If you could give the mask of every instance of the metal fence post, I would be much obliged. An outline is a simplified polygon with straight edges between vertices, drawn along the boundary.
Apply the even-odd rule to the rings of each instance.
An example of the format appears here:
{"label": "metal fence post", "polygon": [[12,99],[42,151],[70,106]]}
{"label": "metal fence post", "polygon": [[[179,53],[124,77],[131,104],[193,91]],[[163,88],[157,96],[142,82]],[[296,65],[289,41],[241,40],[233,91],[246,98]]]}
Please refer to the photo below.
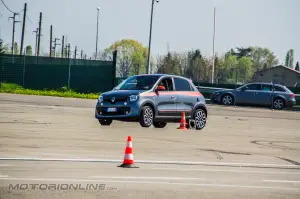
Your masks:
{"label": "metal fence post", "polygon": [[25,49],[24,52],[24,58],[23,63],[24,61],[23,68],[23,86],[25,89],[25,78],[26,64],[26,58]]}
{"label": "metal fence post", "polygon": [[69,67],[68,74],[68,90],[70,90],[70,86],[71,72],[71,59],[69,56],[69,65],[68,69]]}

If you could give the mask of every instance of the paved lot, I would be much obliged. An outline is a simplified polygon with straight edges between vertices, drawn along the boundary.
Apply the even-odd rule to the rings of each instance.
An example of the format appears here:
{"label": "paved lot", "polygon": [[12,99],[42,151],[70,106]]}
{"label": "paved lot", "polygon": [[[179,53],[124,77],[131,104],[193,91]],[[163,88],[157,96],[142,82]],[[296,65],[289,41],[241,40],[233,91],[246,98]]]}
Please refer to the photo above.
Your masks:
{"label": "paved lot", "polygon": [[[136,199],[153,198],[272,198],[300,198],[300,112],[274,111],[266,109],[213,106],[209,106],[209,115],[207,127],[202,131],[183,131],[177,130],[178,124],[169,124],[165,129],[141,128],[139,124],[115,122],[109,127],[100,127],[99,123],[94,119],[94,110],[95,100],[87,100],[0,94],[0,198],[132,198]],[[140,168],[132,169],[125,169],[116,167],[122,163],[126,141],[128,135],[132,136],[134,156],[136,164]],[[88,184],[106,184],[106,190],[69,190],[44,190],[45,186],[54,183],[58,186],[64,183],[76,185],[80,183],[83,188]],[[9,183],[14,185],[18,183],[29,184],[46,184],[36,190],[27,189],[23,190],[9,190]]]}

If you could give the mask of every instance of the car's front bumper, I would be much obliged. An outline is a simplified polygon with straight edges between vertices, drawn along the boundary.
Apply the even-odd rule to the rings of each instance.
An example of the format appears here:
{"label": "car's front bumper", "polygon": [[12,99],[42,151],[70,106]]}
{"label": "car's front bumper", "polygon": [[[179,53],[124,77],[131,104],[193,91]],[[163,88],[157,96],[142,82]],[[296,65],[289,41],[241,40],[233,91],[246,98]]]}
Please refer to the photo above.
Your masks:
{"label": "car's front bumper", "polygon": [[216,103],[220,103],[220,93],[219,95],[215,95],[213,92],[210,97],[211,102]]}
{"label": "car's front bumper", "polygon": [[[125,106],[124,103],[117,103],[113,104],[106,102],[102,102],[104,103],[97,102],[97,104],[95,108],[95,118],[98,119],[104,119],[123,120],[135,120],[139,118],[140,114],[140,108],[137,102],[130,103],[127,103]],[[115,108],[118,110],[115,112],[107,112],[107,108]]]}

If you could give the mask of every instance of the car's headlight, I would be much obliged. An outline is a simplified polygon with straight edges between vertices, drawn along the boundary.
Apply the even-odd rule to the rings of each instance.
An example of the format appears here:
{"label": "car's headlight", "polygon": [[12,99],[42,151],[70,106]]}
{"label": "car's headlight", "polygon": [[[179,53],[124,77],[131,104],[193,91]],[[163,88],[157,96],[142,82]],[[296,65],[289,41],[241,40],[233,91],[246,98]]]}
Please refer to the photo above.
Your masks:
{"label": "car's headlight", "polygon": [[138,100],[138,95],[133,95],[129,96],[129,98],[130,102],[134,102]]}
{"label": "car's headlight", "polygon": [[103,102],[103,96],[101,94],[98,99],[99,102]]}

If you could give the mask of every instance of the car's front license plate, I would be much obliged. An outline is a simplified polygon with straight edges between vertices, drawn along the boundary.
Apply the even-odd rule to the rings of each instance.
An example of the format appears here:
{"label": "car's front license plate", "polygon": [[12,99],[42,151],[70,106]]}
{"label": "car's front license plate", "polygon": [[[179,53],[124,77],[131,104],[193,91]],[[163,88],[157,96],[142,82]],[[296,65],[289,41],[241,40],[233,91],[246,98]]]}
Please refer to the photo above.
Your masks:
{"label": "car's front license plate", "polygon": [[107,108],[107,112],[117,112],[117,108]]}

